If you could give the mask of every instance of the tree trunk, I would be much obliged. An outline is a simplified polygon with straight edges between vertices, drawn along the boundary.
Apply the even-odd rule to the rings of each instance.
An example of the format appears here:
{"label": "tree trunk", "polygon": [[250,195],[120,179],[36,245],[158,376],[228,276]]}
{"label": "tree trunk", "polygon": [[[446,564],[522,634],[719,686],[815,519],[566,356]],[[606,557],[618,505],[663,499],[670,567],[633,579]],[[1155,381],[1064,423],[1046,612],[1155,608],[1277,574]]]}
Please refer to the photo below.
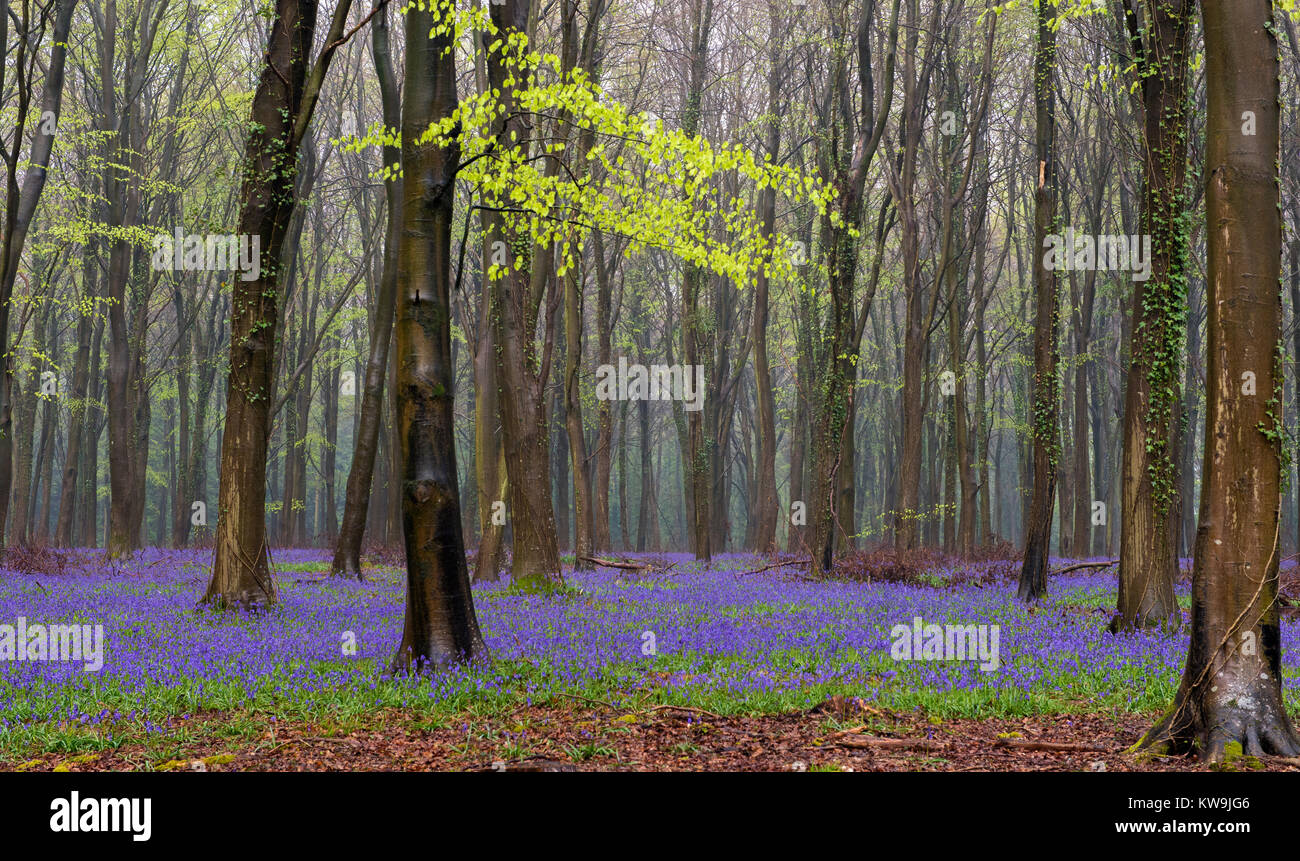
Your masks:
{"label": "tree trunk", "polygon": [[[692,550],[698,563],[704,566],[711,564],[710,495],[711,460],[713,455],[704,430],[704,417],[701,410],[686,411],[686,443],[683,466],[688,502],[687,521],[692,537]],[[692,26],[688,57],[689,63],[688,87],[683,106],[681,132],[689,138],[699,131],[709,38],[712,27],[713,0],[691,0]],[[684,374],[692,374],[695,366],[703,362],[701,342],[705,326],[700,305],[700,297],[706,278],[705,269],[687,261],[681,287],[681,304]]]}
{"label": "tree trunk", "polygon": [[[73,546],[79,468],[83,458],[82,445],[88,414],[86,400],[89,378],[94,314],[78,313],[75,339],[76,347],[68,413],[68,438],[59,501],[59,510],[54,539],[55,546],[64,547]],[[96,268],[92,242],[83,247],[83,295],[89,303],[96,294]]]}
{"label": "tree trunk", "polygon": [[[387,221],[381,273],[360,404],[357,415],[353,451],[345,493],[344,510],[331,567],[333,575],[363,579],[360,557],[374,484],[379,435],[384,413],[384,385],[388,367],[396,300],[397,266],[396,256],[401,234],[401,218],[403,194],[401,175],[392,175],[384,185]],[[373,60],[380,91],[384,126],[390,129],[399,128],[401,121],[400,98],[392,61],[387,7],[377,11],[371,21]],[[382,153],[383,163],[390,170],[399,166],[400,147],[385,146]]]}
{"label": "tree trunk", "polygon": [[415,143],[429,126],[457,110],[452,40],[444,32],[430,38],[435,18],[428,8],[411,7],[406,24],[406,70],[402,119],[403,227],[398,248],[397,317],[394,339],[399,369],[395,397],[399,418],[398,431],[403,464],[402,518],[407,562],[407,603],[402,637],[392,667],[402,671],[426,664],[441,666],[488,657],[473,607],[462,529],[455,450],[453,370],[450,333],[451,236],[458,148]]}
{"label": "tree trunk", "polygon": [[[1293,312],[1293,344],[1294,356],[1300,357],[1300,237],[1292,239],[1290,243],[1290,290]],[[1300,364],[1296,368],[1297,436],[1300,436]],[[1299,494],[1300,492],[1300,456],[1295,461],[1295,476],[1293,481]],[[1296,531],[1297,546],[1300,546],[1300,499],[1297,501],[1297,521],[1295,525]],[[1191,355],[1199,356],[1199,351]]]}
{"label": "tree trunk", "polygon": [[[778,509],[775,473],[776,440],[774,399],[768,351],[767,336],[769,312],[769,280],[766,268],[761,266],[755,280],[752,320],[752,336],[755,382],[755,434],[757,438],[756,480],[752,516],[755,520],[752,548],[763,554],[775,552]],[[781,77],[774,47],[768,84],[768,118],[764,153],[775,162],[778,158],[780,139],[780,125],[776,118],[779,105]],[[765,188],[758,193],[758,216],[763,237],[769,242],[774,234],[775,216],[775,189]],[[774,46],[778,41],[778,18],[773,14],[769,36]]]}
{"label": "tree trunk", "polygon": [[[601,399],[597,404],[597,430],[595,460],[595,548],[599,553],[612,549],[610,501],[610,489],[612,465],[613,423],[612,403]],[[610,365],[612,359],[612,340],[613,332],[611,280],[605,257],[603,237],[600,231],[594,231],[593,248],[597,290],[597,365]],[[620,499],[626,496],[626,472],[620,471]],[[626,527],[620,530],[620,541],[626,546],[627,542]],[[620,518],[626,522],[626,511],[620,502]],[[625,414],[627,401],[621,407]],[[626,457],[622,447],[619,455]]]}
{"label": "tree trunk", "polygon": [[[501,264],[506,270],[492,280],[497,371],[501,392],[500,405],[502,440],[508,470],[512,535],[512,586],[526,591],[549,592],[559,586],[561,575],[549,459],[549,438],[545,400],[553,342],[538,350],[535,335],[540,307],[553,282],[547,257],[536,248],[527,230],[506,223],[499,214],[485,214],[490,253],[489,264]],[[529,136],[523,117],[515,108],[511,86],[506,82],[515,72],[508,67],[499,50],[488,55],[487,67],[491,87],[500,91],[505,118],[500,139],[522,147]],[[491,5],[490,13],[502,39],[526,32],[531,0],[506,0]],[[541,327],[548,341],[554,328],[548,318]]]}
{"label": "tree trunk", "polygon": [[1052,24],[1052,7],[1040,2],[1037,12],[1037,45],[1034,70],[1036,121],[1036,187],[1033,262],[1036,309],[1034,332],[1034,374],[1031,388],[1032,494],[1026,527],[1025,553],[1018,589],[1019,600],[1033,604],[1045,597],[1059,449],[1058,409],[1059,387],[1057,376],[1059,321],[1059,302],[1056,272],[1046,267],[1046,238],[1056,222],[1055,94],[1053,81],[1056,49],[1056,31]]}
{"label": "tree trunk", "polygon": [[[927,25],[919,21],[919,4],[911,0],[908,4],[907,39],[903,60],[904,105],[899,122],[899,139],[896,175],[891,177],[891,190],[898,208],[902,239],[902,274],[905,297],[905,306],[902,387],[900,398],[902,418],[898,506],[895,512],[895,547],[900,550],[911,550],[918,546],[920,517],[933,517],[933,510],[922,514],[921,489],[925,416],[925,367],[928,358],[929,334],[920,263],[921,219],[917,211],[915,192],[924,122],[939,30],[940,3],[934,5]],[[918,52],[921,31],[928,33],[923,57]],[[936,277],[930,305],[936,300],[940,282]]]}
{"label": "tree trunk", "polygon": [[[475,561],[474,583],[497,581],[504,564],[505,503],[509,488],[498,414],[499,398],[493,332],[491,288],[485,276],[481,281],[478,314],[478,336],[473,359],[475,388],[475,463],[480,535]],[[485,243],[483,251],[487,261],[490,250]]]}
{"label": "tree trunk", "polygon": [[231,309],[230,361],[222,448],[216,547],[212,575],[201,603],[215,607],[261,608],[276,602],[266,535],[266,469],[274,380],[276,330],[279,322],[277,285],[281,275],[283,243],[295,208],[295,177],[299,146],[309,124],[328,64],[340,42],[351,0],[339,0],[321,56],[307,76],[317,12],[316,0],[276,0],[276,14],[271,28],[263,71],[253,101],[241,192],[240,234],[259,238],[260,268],[253,280],[234,279]]}
{"label": "tree trunk", "polygon": [[[815,575],[833,568],[837,520],[837,491],[840,487],[839,469],[852,469],[852,463],[843,463],[846,434],[852,433],[852,403],[857,372],[860,323],[853,290],[859,252],[858,232],[866,190],[866,176],[882,139],[893,92],[893,74],[899,27],[900,0],[894,0],[888,28],[884,75],[879,100],[873,100],[875,85],[871,68],[871,24],[877,11],[875,1],[864,5],[849,45],[837,45],[832,67],[831,102],[852,102],[848,58],[850,45],[862,66],[857,79],[861,109],[851,125],[839,122],[839,113],[834,110],[833,136],[838,138],[835,156],[824,150],[820,157],[827,182],[838,190],[837,219],[823,216],[827,294],[826,320],[817,320],[819,330],[808,339],[814,347],[813,379],[809,379],[811,472],[812,496],[807,509],[809,570]],[[838,32],[848,33],[847,19],[837,21]],[[821,317],[816,303],[812,314]],[[909,4],[909,14],[914,13],[914,4]]]}
{"label": "tree trunk", "polygon": [[104,426],[104,419],[98,405],[101,401],[104,375],[102,371],[102,347],[104,324],[102,316],[97,316],[92,341],[90,366],[93,370],[90,376],[90,387],[85,418],[87,434],[83,447],[85,454],[84,466],[80,469],[78,514],[78,545],[84,547],[98,547],[98,480],[99,442]]}
{"label": "tree trunk", "polygon": [[[336,545],[338,527],[336,493],[337,470],[336,455],[339,429],[340,369],[336,363],[322,372],[321,389],[323,402],[325,439],[321,445],[320,458],[322,465],[322,486],[320,490],[324,497],[324,509],[319,515],[324,518],[323,527],[318,527],[317,532],[323,532],[317,540],[323,539],[325,546]],[[338,338],[332,338],[335,351],[341,347]]]}
{"label": "tree trunk", "polygon": [[[1206,203],[1208,266],[1208,358],[1204,477],[1193,574],[1190,647],[1182,681],[1171,709],[1140,744],[1177,753],[1195,750],[1201,759],[1216,763],[1236,753],[1293,757],[1300,753],[1300,741],[1288,718],[1282,696],[1281,647],[1277,593],[1279,562],[1279,498],[1282,425],[1273,405],[1280,396],[1282,309],[1279,287],[1282,232],[1279,203],[1280,95],[1278,53],[1269,0],[1203,0],[1207,96]],[[1254,113],[1255,135],[1241,135],[1246,110]]]}
{"label": "tree trunk", "polygon": [[[575,509],[575,570],[591,570],[594,564],[590,560],[597,548],[597,506],[593,491],[592,473],[586,438],[582,407],[580,370],[583,356],[583,279],[579,278],[577,266],[568,268],[563,277],[563,320],[566,347],[563,374],[564,415],[569,448]],[[563,30],[563,70],[569,73],[575,66],[589,76],[593,75],[595,36],[604,6],[602,0],[594,1],[587,23],[585,38],[580,39],[577,27],[578,0],[567,0],[562,4]],[[594,142],[594,132],[583,130],[578,133],[573,169],[584,170],[589,152]],[[605,534],[604,545],[608,546],[608,446],[606,442],[606,465],[603,483],[605,496],[603,517]],[[557,123],[556,137],[567,140],[572,135],[566,116]],[[609,421],[606,409],[605,424]]]}
{"label": "tree trunk", "polygon": [[[10,318],[13,292],[28,231],[44,188],[62,102],[68,41],[76,0],[59,0],[52,30],[51,52],[40,101],[40,117],[49,111],[56,119],[55,127],[47,134],[41,127],[32,135],[30,156],[23,164],[22,190],[17,183],[20,150],[29,113],[30,88],[18,87],[12,151],[6,154],[4,226],[0,233],[0,546],[2,550],[13,479],[13,436],[12,415],[13,345],[10,340]],[[40,45],[31,45],[25,33],[18,38],[14,56],[5,60],[16,68],[29,64],[27,52],[38,49]],[[8,14],[0,28],[0,40],[7,46]]]}
{"label": "tree trunk", "polygon": [[564,412],[569,448],[575,509],[575,570],[588,570],[593,567],[589,560],[594,554],[594,510],[591,477],[583,421],[579,371],[582,350],[581,315],[581,285],[575,269],[570,269],[564,276],[564,321],[566,346],[564,372]]}
{"label": "tree trunk", "polygon": [[1192,0],[1152,0],[1145,4],[1146,33],[1132,32],[1143,89],[1144,124],[1143,197],[1139,234],[1151,237],[1150,279],[1134,281],[1132,328],[1125,410],[1121,499],[1121,533],[1118,601],[1112,631],[1168,624],[1178,625],[1181,617],[1173,592],[1178,572],[1178,459],[1176,422],[1187,309],[1185,198],[1184,189],[1187,140],[1187,106],[1188,54],[1195,6]]}

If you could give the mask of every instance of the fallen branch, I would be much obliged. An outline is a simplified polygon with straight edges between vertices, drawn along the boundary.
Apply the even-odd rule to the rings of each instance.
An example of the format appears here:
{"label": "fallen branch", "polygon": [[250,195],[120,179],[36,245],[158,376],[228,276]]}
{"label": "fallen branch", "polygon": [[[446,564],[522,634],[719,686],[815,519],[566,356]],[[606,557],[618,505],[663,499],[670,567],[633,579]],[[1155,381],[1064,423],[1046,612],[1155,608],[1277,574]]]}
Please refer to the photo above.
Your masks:
{"label": "fallen branch", "polygon": [[1083,752],[1112,753],[1117,752],[1110,748],[1084,744],[1021,740],[1000,738],[995,741],[995,746],[1030,751],[1059,752]]}
{"label": "fallen branch", "polygon": [[579,561],[586,561],[591,562],[599,566],[604,567],[627,570],[648,570],[652,567],[647,564],[642,564],[612,560],[608,560],[595,557],[578,557]]}
{"label": "fallen branch", "polygon": [[1117,564],[1121,560],[1116,559],[1102,562],[1093,562],[1077,563],[1057,570],[1052,573],[1061,574],[1080,569],[1091,568],[1105,568]]}
{"label": "fallen branch", "polygon": [[909,750],[942,751],[947,749],[948,743],[926,739],[912,739],[860,738],[848,736],[834,740],[837,745],[854,748],[884,750]]}
{"label": "fallen branch", "polygon": [[[918,750],[935,752],[947,750],[950,743],[928,739],[861,738],[847,731],[834,736],[834,743],[840,746],[863,749],[888,750]],[[995,747],[1028,751],[1070,753],[1116,753],[1113,748],[1082,744],[1010,739],[997,739],[994,743]]]}
{"label": "fallen branch", "polygon": [[571,772],[578,771],[577,766],[570,762],[531,757],[513,762],[496,761],[486,768],[479,767],[477,771],[510,772]]}
{"label": "fallen branch", "polygon": [[[849,736],[859,736],[872,728],[870,725],[864,724],[833,733],[832,738],[837,738]],[[864,711],[874,714],[883,716],[884,713],[876,710],[869,710],[864,708]]]}
{"label": "fallen branch", "polygon": [[792,560],[779,561],[762,567],[738,573],[735,575],[737,579],[744,576],[752,575],[761,573],[778,568],[797,566],[806,566],[810,563],[809,559],[796,559]]}

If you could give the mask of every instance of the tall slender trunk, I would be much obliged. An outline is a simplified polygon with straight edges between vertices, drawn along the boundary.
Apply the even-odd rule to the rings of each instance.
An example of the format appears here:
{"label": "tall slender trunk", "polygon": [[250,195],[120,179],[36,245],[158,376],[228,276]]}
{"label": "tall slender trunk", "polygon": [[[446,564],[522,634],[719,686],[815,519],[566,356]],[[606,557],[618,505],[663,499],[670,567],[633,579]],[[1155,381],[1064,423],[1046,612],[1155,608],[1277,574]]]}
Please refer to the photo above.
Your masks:
{"label": "tall slender trunk", "polygon": [[[687,521],[692,537],[692,550],[697,561],[704,565],[711,563],[710,494],[711,460],[714,455],[705,434],[702,410],[686,410],[686,442],[683,461],[684,482],[687,487]],[[691,0],[692,25],[689,49],[689,78],[683,106],[682,133],[689,137],[697,134],[700,124],[708,43],[712,27],[713,0]],[[685,265],[681,291],[681,308],[684,373],[693,373],[694,367],[703,361],[701,343],[705,326],[699,301],[706,279],[705,269],[688,261]]]}
{"label": "tall slender trunk", "polygon": [[575,570],[589,570],[593,564],[589,561],[594,552],[594,511],[592,487],[583,420],[579,370],[582,350],[581,315],[581,285],[575,269],[570,269],[564,276],[564,323],[566,344],[563,389],[565,422],[568,440],[574,499],[575,533]]}
{"label": "tall slender trunk", "polygon": [[[1295,333],[1291,335],[1296,357],[1300,355],[1300,317],[1300,236],[1291,240],[1291,296],[1292,320],[1295,326]],[[1300,364],[1296,364],[1296,434],[1300,437]],[[1296,502],[1296,544],[1300,546],[1300,502]],[[1300,458],[1296,458],[1296,474],[1295,478],[1296,492],[1300,494]],[[1197,350],[1194,355],[1200,356],[1200,350]]]}
{"label": "tall slender trunk", "polygon": [[277,0],[263,69],[253,101],[241,192],[240,235],[258,238],[261,256],[256,278],[234,280],[231,308],[231,342],[221,466],[216,545],[212,575],[201,603],[217,607],[259,608],[276,602],[266,535],[266,471],[274,381],[276,333],[279,322],[278,293],[284,240],[296,205],[295,178],[299,146],[306,133],[330,60],[341,42],[351,0],[339,0],[321,56],[307,74],[317,15],[317,0]]}
{"label": "tall slender trunk", "polygon": [[[507,222],[498,214],[485,214],[491,261],[508,269],[492,281],[496,355],[503,445],[508,469],[512,537],[512,586],[528,591],[551,591],[559,585],[561,573],[549,459],[550,455],[546,400],[554,328],[549,309],[541,328],[547,341],[539,348],[536,336],[541,305],[554,286],[549,256],[532,242],[527,231]],[[498,137],[510,146],[526,146],[529,136],[523,115],[516,109],[512,87],[507,82],[514,74],[500,51],[492,51],[487,58],[488,79],[493,89],[500,91],[505,118]],[[532,0],[505,0],[491,5],[490,12],[501,38],[527,34]]]}
{"label": "tall slender trunk", "polygon": [[[767,339],[769,312],[769,280],[766,268],[760,268],[755,280],[752,319],[752,343],[755,380],[755,434],[757,438],[756,480],[753,501],[755,509],[751,514],[755,521],[752,548],[761,553],[775,552],[778,506],[775,473],[776,440],[775,433],[775,409]],[[769,38],[771,46],[768,88],[765,154],[775,162],[778,158],[780,143],[780,124],[777,119],[780,106],[782,78],[777,46],[779,42],[779,20],[773,4],[769,6],[770,21]],[[775,189],[768,187],[759,192],[757,206],[761,232],[765,241],[772,241],[775,223]]]}
{"label": "tall slender trunk", "polygon": [[[333,574],[363,579],[360,557],[374,483],[380,429],[384,414],[384,387],[390,361],[389,355],[396,301],[397,267],[396,256],[401,237],[402,177],[394,170],[400,163],[400,147],[383,146],[382,159],[392,176],[385,184],[385,211],[387,219],[382,267],[354,440],[353,453],[345,493],[344,510],[331,567]],[[401,125],[401,106],[389,39],[388,12],[386,7],[377,11],[371,20],[372,54],[381,97],[382,112],[385,128],[395,129]]]}
{"label": "tall slender trunk", "polygon": [[1046,264],[1046,236],[1053,231],[1056,220],[1057,175],[1055,145],[1055,96],[1053,80],[1056,50],[1056,31],[1052,24],[1052,8],[1046,3],[1039,3],[1037,13],[1037,44],[1034,68],[1036,123],[1036,185],[1033,263],[1036,310],[1033,345],[1034,371],[1031,389],[1032,493],[1027,522],[1024,559],[1019,581],[1018,596],[1024,602],[1036,602],[1045,597],[1059,449],[1058,409],[1059,389],[1057,373],[1060,318],[1057,276]]}
{"label": "tall slender trunk", "polygon": [[[874,100],[875,82],[872,61],[871,25],[877,10],[874,1],[865,5],[850,37],[846,8],[837,13],[836,29],[845,36],[833,45],[831,101],[851,103],[849,53],[852,48],[860,68],[856,81],[862,105],[850,123],[835,110],[829,137],[835,141],[835,148],[819,154],[826,180],[838,190],[837,217],[833,222],[829,213],[821,219],[828,281],[826,319],[816,321],[820,330],[809,338],[815,345],[815,367],[808,382],[810,402],[811,497],[808,508],[809,568],[812,575],[828,571],[833,567],[837,522],[837,492],[841,486],[840,469],[852,470],[852,463],[845,463],[845,436],[852,433],[852,412],[859,346],[860,317],[855,303],[854,286],[859,250],[858,230],[866,193],[866,177],[881,142],[893,93],[894,64],[899,28],[900,0],[894,1],[888,26],[881,95]],[[915,3],[909,2],[909,23],[914,17]]]}
{"label": "tall slender trunk", "polygon": [[[13,345],[10,339],[10,319],[13,294],[26,237],[44,188],[61,110],[68,40],[76,0],[59,0],[55,13],[50,56],[40,100],[40,117],[51,113],[57,121],[47,134],[43,123],[32,136],[29,158],[23,161],[23,181],[20,189],[17,181],[21,148],[30,105],[30,88],[18,87],[14,116],[16,121],[11,152],[5,154],[5,207],[0,235],[0,550],[3,545],[13,479]],[[19,36],[13,57],[5,59],[17,68],[29,64],[28,52],[40,47],[29,43],[28,32]],[[7,45],[9,17],[6,13],[4,24],[0,24],[0,41]]]}
{"label": "tall slender trunk", "polygon": [[[36,459],[36,479],[35,490],[32,495],[31,518],[35,524],[32,534],[34,542],[39,545],[47,545],[49,536],[49,515],[55,442],[57,431],[57,410],[55,397],[42,397],[40,439]],[[59,354],[58,333],[53,324],[52,311],[46,318],[45,352],[52,357]]]}
{"label": "tall slender trunk", "polygon": [[[613,410],[610,401],[600,400],[597,404],[597,429],[595,457],[595,551],[606,551],[612,549],[610,499],[613,434]],[[612,338],[613,334],[611,280],[605,257],[603,237],[600,231],[595,231],[593,237],[597,294],[597,364],[602,367],[612,362]],[[626,523],[626,511],[620,501],[620,515],[621,521],[620,540],[626,547],[627,542]],[[620,499],[626,496],[626,473],[620,471]],[[625,444],[620,442],[620,457],[625,457]],[[626,400],[620,409],[626,414]]]}
{"label": "tall slender trunk", "polygon": [[[88,386],[94,314],[79,313],[75,337],[76,347],[68,411],[68,437],[59,500],[59,510],[54,539],[55,546],[66,547],[73,544],[79,470],[84,456],[82,449],[88,414],[86,400]],[[92,240],[83,249],[83,295],[87,301],[96,295],[96,268]]]}
{"label": "tall slender trunk", "polygon": [[[493,332],[491,288],[484,277],[481,284],[478,311],[478,336],[473,359],[475,388],[475,463],[480,535],[475,561],[474,582],[488,582],[497,580],[504,564],[505,505],[508,492],[508,475],[498,416],[499,398]],[[484,244],[484,261],[491,250]]]}
{"label": "tall slender trunk", "polygon": [[628,433],[629,402],[625,400],[620,405],[619,430],[619,455],[618,459],[619,479],[619,547],[625,551],[631,549],[629,500],[628,487]]}
{"label": "tall slender trunk", "polygon": [[450,332],[451,235],[458,147],[416,142],[431,124],[453,113],[458,105],[451,39],[445,32],[431,37],[435,16],[429,8],[412,7],[407,13],[406,74],[402,116],[403,228],[398,249],[397,315],[394,338],[399,373],[395,394],[403,466],[402,518],[407,564],[407,601],[402,637],[393,661],[394,669],[409,669],[427,663],[440,666],[488,657],[475,615],[463,539],[455,450],[453,368]]}
{"label": "tall slender trunk", "polygon": [[[323,529],[317,528],[323,533],[320,537],[328,547],[336,544],[338,526],[337,511],[337,468],[336,455],[339,425],[339,395],[341,373],[338,365],[333,365],[322,374],[321,391],[323,401],[325,438],[321,445],[320,456],[322,467],[322,478],[320,491],[324,497],[324,509],[321,515],[324,519]],[[341,346],[338,339],[334,337],[333,341],[335,350]]]}
{"label": "tall slender trunk", "polygon": [[[498,580],[504,565],[506,522],[505,509],[509,489],[499,410],[500,385],[496,372],[493,291],[486,276],[493,249],[488,237],[487,222],[483,219],[476,339],[473,357],[474,403],[474,463],[479,523],[479,536],[472,582],[490,582]],[[488,85],[483,32],[473,33],[476,87],[479,93],[486,92]]]}
{"label": "tall slender trunk", "polygon": [[1136,22],[1129,25],[1143,88],[1143,198],[1139,224],[1142,237],[1150,236],[1150,279],[1134,281],[1130,361],[1125,402],[1121,510],[1121,534],[1118,603],[1112,631],[1178,623],[1182,620],[1173,592],[1178,573],[1177,541],[1179,532],[1177,419],[1187,308],[1185,196],[1184,188],[1188,125],[1189,50],[1195,5],[1191,0],[1151,0],[1145,4],[1145,31],[1139,33]]}
{"label": "tall slender trunk", "polygon": [[104,418],[98,406],[101,400],[103,388],[102,359],[102,343],[105,326],[101,315],[95,319],[94,333],[92,339],[90,366],[93,370],[90,376],[90,389],[86,403],[85,420],[87,433],[83,448],[85,455],[84,464],[79,470],[79,488],[77,544],[83,547],[94,547],[98,545],[98,484],[99,442],[104,426]]}
{"label": "tall slender trunk", "polygon": [[[37,407],[40,402],[41,366],[34,360],[24,386],[15,385],[16,410],[14,423],[15,443],[14,454],[15,462],[12,507],[13,516],[9,526],[10,544],[24,546],[29,543],[29,520],[33,481],[34,432]],[[32,350],[38,355],[41,351],[39,332],[44,325],[38,325],[38,336]]]}
{"label": "tall slender trunk", "polygon": [[[789,469],[789,504],[785,514],[787,525],[787,552],[792,554],[811,553],[806,543],[807,491],[807,454],[809,433],[810,403],[816,383],[812,369],[813,365],[811,354],[812,309],[808,290],[800,290],[797,298],[795,371],[797,381],[793,419],[790,436]],[[810,246],[811,226],[800,234],[805,248]]]}
{"label": "tall slender trunk", "polygon": [[[920,517],[933,517],[933,510],[922,513],[921,490],[925,417],[925,370],[929,349],[929,330],[920,261],[921,221],[915,197],[919,153],[924,129],[935,47],[939,39],[940,4],[934,4],[928,22],[921,24],[919,2],[908,0],[907,39],[903,60],[904,105],[899,123],[899,141],[895,172],[891,179],[891,190],[898,208],[902,242],[902,274],[905,297],[902,389],[899,396],[902,418],[898,507],[895,513],[895,548],[908,551],[918,546]],[[941,281],[936,277],[929,303],[933,308]],[[921,32],[927,33],[925,55],[918,56]],[[951,224],[945,224],[945,245],[951,236]]]}
{"label": "tall slender trunk", "polygon": [[653,466],[653,450],[650,437],[650,429],[648,417],[649,403],[643,399],[637,402],[641,472],[636,549],[640,553],[652,548],[652,540],[649,533],[658,517],[655,493]]}
{"label": "tall slender trunk", "polygon": [[173,286],[173,308],[180,328],[176,353],[173,359],[177,384],[175,429],[177,444],[174,480],[171,487],[172,508],[171,539],[173,547],[183,547],[188,539],[192,513],[191,504],[194,498],[189,470],[191,440],[191,390],[193,363],[193,322],[185,322],[192,304],[185,301],[185,292],[178,281]]}
{"label": "tall slender trunk", "polygon": [[[597,545],[597,509],[583,416],[580,373],[583,355],[583,280],[578,277],[578,267],[570,267],[563,276],[563,322],[566,348],[563,375],[564,414],[573,485],[575,526],[575,570],[589,570],[593,565],[591,560]],[[587,76],[593,76],[595,57],[595,37],[604,6],[602,0],[593,3],[584,38],[578,35],[578,0],[566,0],[562,5],[563,31],[562,69],[567,72],[579,67]],[[594,143],[594,133],[585,129],[578,132],[574,160],[577,165],[587,165],[587,155]],[[556,137],[567,140],[572,134],[567,116],[562,116],[557,124]],[[606,536],[604,544],[608,545],[608,470],[606,466],[604,528]]]}

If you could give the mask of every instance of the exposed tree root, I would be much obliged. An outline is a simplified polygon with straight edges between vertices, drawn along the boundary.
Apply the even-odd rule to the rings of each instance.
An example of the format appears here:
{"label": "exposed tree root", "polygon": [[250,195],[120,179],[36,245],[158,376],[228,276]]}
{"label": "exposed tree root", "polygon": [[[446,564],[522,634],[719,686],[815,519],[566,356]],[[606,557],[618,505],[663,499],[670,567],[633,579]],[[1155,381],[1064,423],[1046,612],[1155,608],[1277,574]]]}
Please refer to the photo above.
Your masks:
{"label": "exposed tree root", "polygon": [[1227,763],[1244,755],[1251,757],[1273,756],[1288,758],[1300,757],[1300,740],[1271,688],[1257,684],[1249,695],[1236,695],[1234,700],[1208,704],[1199,703],[1183,689],[1179,691],[1174,707],[1134,746],[1134,753],[1148,752],[1160,755],[1194,755],[1200,760],[1214,764]]}

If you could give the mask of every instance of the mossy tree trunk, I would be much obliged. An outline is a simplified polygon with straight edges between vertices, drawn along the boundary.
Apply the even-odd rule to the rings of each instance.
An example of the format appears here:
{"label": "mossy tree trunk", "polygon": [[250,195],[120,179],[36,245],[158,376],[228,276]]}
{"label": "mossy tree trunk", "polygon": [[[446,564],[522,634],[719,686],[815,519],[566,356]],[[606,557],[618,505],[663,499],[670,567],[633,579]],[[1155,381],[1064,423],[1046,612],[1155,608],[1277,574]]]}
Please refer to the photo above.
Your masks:
{"label": "mossy tree trunk", "polygon": [[1125,403],[1121,497],[1121,532],[1118,603],[1111,630],[1125,630],[1180,622],[1173,586],[1178,572],[1179,488],[1178,483],[1177,418],[1187,310],[1187,233],[1184,192],[1187,143],[1189,48],[1195,5],[1191,0],[1146,0],[1143,5],[1144,28],[1139,26],[1132,0],[1128,0],[1126,20],[1142,90],[1143,122],[1143,193],[1139,235],[1151,237],[1150,279],[1134,280],[1131,352]]}
{"label": "mossy tree trunk", "polygon": [[1031,390],[1032,492],[1027,518],[1024,559],[1018,589],[1019,600],[1032,604],[1047,594],[1047,577],[1059,447],[1058,413],[1059,383],[1057,372],[1060,319],[1057,274],[1046,266],[1046,239],[1056,225],[1057,174],[1055,144],[1055,94],[1053,81],[1056,51],[1056,31],[1052,25],[1052,6],[1040,1],[1037,11],[1037,43],[1034,70],[1036,121],[1036,159],[1035,236],[1033,265],[1036,308],[1033,345],[1034,371]]}

